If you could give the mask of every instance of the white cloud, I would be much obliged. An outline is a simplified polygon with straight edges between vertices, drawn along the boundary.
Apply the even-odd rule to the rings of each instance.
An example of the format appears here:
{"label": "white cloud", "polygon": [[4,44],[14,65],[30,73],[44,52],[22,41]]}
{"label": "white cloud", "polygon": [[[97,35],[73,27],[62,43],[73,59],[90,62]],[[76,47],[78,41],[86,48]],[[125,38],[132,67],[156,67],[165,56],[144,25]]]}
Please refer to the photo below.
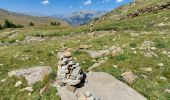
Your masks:
{"label": "white cloud", "polygon": [[92,4],[92,0],[88,0],[84,2],[84,5],[88,5]]}
{"label": "white cloud", "polygon": [[102,3],[105,3],[114,2],[114,1],[118,3],[125,1],[123,0],[103,0]]}
{"label": "white cloud", "polygon": [[116,2],[119,2],[117,3],[122,2],[123,2],[123,0],[116,0]]}
{"label": "white cloud", "polygon": [[43,5],[47,5],[51,2],[49,0],[45,0],[41,2]]}

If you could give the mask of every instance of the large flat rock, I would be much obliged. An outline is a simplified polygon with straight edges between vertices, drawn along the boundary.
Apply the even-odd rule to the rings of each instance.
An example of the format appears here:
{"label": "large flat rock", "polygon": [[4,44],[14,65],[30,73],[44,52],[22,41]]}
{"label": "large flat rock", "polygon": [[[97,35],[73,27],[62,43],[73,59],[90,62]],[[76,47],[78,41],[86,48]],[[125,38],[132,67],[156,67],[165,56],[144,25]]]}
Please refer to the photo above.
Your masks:
{"label": "large flat rock", "polygon": [[88,91],[92,92],[94,95],[100,98],[100,100],[148,100],[143,96],[127,85],[108,74],[103,72],[91,72],[93,73],[88,73],[87,76],[86,81],[87,79],[87,83],[85,83],[83,87],[77,89],[75,93],[72,93],[66,90],[65,87],[58,87],[58,91],[61,98],[61,100],[77,100],[77,99],[76,95],[83,92],[84,93],[86,93]]}
{"label": "large flat rock", "polygon": [[10,77],[14,76],[19,77],[26,77],[24,78],[28,81],[28,85],[32,85],[40,81],[44,81],[43,80],[44,77],[52,72],[52,68],[48,66],[36,66],[32,68],[21,69],[8,72],[8,76]]}

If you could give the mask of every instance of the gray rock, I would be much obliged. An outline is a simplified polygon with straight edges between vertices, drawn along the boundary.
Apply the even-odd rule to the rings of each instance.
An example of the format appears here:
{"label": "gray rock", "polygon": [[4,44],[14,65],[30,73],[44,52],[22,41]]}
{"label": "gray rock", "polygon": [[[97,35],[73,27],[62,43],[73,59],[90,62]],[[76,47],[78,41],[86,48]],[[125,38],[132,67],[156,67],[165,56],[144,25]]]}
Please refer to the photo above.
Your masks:
{"label": "gray rock", "polygon": [[111,51],[107,50],[102,50],[98,51],[87,51],[89,55],[93,58],[98,58],[104,56],[109,55],[109,52]]}
{"label": "gray rock", "polygon": [[92,95],[93,94],[89,91],[88,90],[85,94],[86,97],[91,97]]}
{"label": "gray rock", "polygon": [[121,75],[129,84],[132,84],[135,80],[135,79],[138,77],[134,75],[133,72],[129,71],[124,73]]}
{"label": "gray rock", "polygon": [[21,81],[17,81],[15,85],[15,87],[18,87],[23,84],[22,83]]}
{"label": "gray rock", "polygon": [[5,80],[7,79],[2,79],[0,82],[2,82],[2,83],[7,81]]}
{"label": "gray rock", "polygon": [[79,84],[81,80],[77,80],[68,79],[65,81],[69,84],[68,85],[76,86],[75,85]]}
{"label": "gray rock", "polygon": [[36,83],[36,82],[43,81],[43,79],[46,75],[51,73],[52,71],[51,67],[43,66],[36,66],[38,67],[24,69],[16,70],[8,72],[8,76],[10,77],[14,76],[19,77],[26,77],[24,78],[28,81],[28,85],[32,85]]}
{"label": "gray rock", "polygon": [[99,100],[147,100],[146,98],[141,95],[133,89],[127,85],[118,80],[110,75],[106,73],[100,72],[92,72],[87,74],[87,80],[88,82],[84,84],[85,85],[81,88],[79,88],[74,92],[76,93],[73,93],[69,91],[64,87],[57,87],[57,85],[58,84],[53,85],[56,86],[58,91],[58,93],[61,98],[61,100],[77,100],[77,94],[82,93],[86,93],[87,91],[91,91],[96,94],[95,95],[94,97],[96,97],[96,96],[101,99]]}
{"label": "gray rock", "polygon": [[34,91],[32,87],[26,87],[20,90],[21,91],[33,92]]}

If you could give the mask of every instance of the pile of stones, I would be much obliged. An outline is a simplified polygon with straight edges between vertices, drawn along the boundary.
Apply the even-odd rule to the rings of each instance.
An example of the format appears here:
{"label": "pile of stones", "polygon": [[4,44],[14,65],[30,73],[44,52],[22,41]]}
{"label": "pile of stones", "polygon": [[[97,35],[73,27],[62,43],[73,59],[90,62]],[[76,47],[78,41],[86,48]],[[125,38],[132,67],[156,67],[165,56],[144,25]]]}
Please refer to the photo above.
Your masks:
{"label": "pile of stones", "polygon": [[68,88],[66,89],[72,92],[76,92],[75,91],[78,85],[82,82],[83,78],[84,75],[82,70],[79,64],[80,63],[77,63],[73,57],[72,58],[71,51],[70,53],[67,49],[63,51],[58,54],[59,60],[58,65],[58,69],[57,73],[58,79],[60,86],[65,86]]}

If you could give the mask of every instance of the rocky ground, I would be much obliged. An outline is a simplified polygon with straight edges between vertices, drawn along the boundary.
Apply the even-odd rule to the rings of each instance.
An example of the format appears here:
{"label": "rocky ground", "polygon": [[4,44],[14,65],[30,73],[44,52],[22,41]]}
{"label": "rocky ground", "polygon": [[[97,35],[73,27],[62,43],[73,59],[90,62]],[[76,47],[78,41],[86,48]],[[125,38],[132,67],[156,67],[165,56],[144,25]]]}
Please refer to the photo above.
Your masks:
{"label": "rocky ground", "polygon": [[[90,97],[94,97],[106,98],[107,92],[103,93],[109,86],[116,99],[119,96],[116,91],[123,93],[121,98],[133,96],[133,93],[140,98],[151,100],[169,100],[170,96],[170,43],[170,24],[169,1],[167,0],[144,0],[137,0],[137,2],[118,8],[99,19],[94,26],[93,32],[89,32],[89,27],[88,25],[76,27],[47,27],[43,26],[39,27],[26,27],[22,29],[10,29],[0,30],[0,100],[61,100],[60,96],[64,90],[52,86],[51,84],[55,82],[57,76],[58,64],[60,60],[57,56],[60,51],[67,47],[73,55],[74,59],[85,73],[88,73],[90,82],[85,85],[82,89],[78,89],[76,90],[85,92],[78,96],[86,99]],[[38,67],[49,66],[46,71],[37,69]],[[99,86],[97,86],[105,83],[106,88]],[[166,2],[166,8],[160,6]],[[90,74],[90,72],[98,72],[98,74]],[[11,71],[14,76],[8,77],[8,73],[11,76]],[[88,88],[94,87],[94,92]],[[119,17],[128,17],[124,19],[120,19]],[[111,80],[114,82],[110,83],[106,80]],[[121,88],[125,87],[126,93]],[[44,77],[39,77],[40,73]],[[96,81],[99,82],[93,86]],[[126,16],[131,13],[130,17]],[[35,77],[35,81],[31,79]],[[113,87],[117,85],[121,87]],[[21,73],[22,69],[25,71]],[[153,7],[157,7],[158,4],[158,9]],[[98,81],[98,77],[101,81]],[[35,84],[31,84],[32,81]],[[129,93],[129,95],[125,94]]]}

